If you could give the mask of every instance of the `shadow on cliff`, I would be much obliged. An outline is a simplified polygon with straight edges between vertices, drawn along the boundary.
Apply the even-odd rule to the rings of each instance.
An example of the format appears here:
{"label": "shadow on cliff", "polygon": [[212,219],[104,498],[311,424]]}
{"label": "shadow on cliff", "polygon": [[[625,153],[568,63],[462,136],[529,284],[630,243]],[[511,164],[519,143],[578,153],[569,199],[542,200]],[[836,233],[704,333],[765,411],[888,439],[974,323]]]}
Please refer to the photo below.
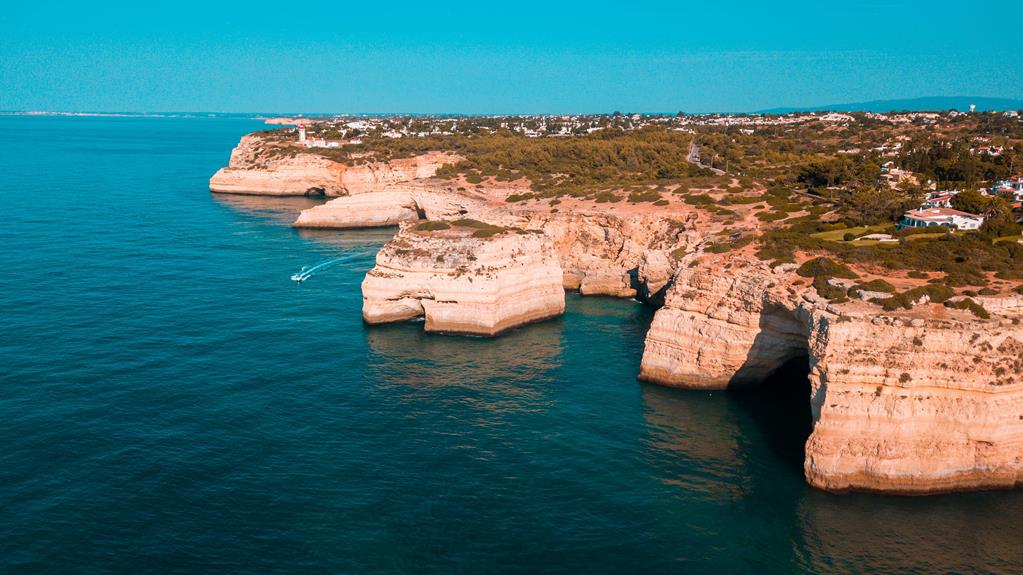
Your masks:
{"label": "shadow on cliff", "polygon": [[766,446],[786,466],[802,476],[806,442],[812,429],[813,422],[810,404],[809,355],[807,344],[807,326],[790,311],[781,306],[766,304],[760,316],[759,329],[744,364],[728,386],[728,393],[738,407],[747,413],[763,435]]}
{"label": "shadow on cliff", "polygon": [[737,407],[747,414],[762,434],[766,446],[785,465],[802,476],[806,442],[812,430],[812,417],[810,405],[809,360],[808,355],[789,359],[757,385],[745,385],[728,389],[727,393]]}

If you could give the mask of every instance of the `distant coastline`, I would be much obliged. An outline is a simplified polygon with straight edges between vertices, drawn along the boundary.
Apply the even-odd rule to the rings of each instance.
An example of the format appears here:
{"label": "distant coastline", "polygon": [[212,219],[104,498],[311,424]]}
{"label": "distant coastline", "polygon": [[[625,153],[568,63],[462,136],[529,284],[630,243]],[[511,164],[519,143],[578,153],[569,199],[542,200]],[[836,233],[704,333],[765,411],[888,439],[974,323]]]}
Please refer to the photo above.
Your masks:
{"label": "distant coastline", "polygon": [[970,106],[974,105],[977,112],[1023,110],[1023,99],[958,96],[948,97],[925,97],[906,99],[893,99],[804,107],[782,107],[759,110],[759,114],[782,114],[831,111],[836,112],[862,112],[885,113],[905,111],[941,111],[956,110],[962,112],[970,111]]}
{"label": "distant coastline", "polygon": [[[904,99],[889,99],[827,105],[778,107],[749,111],[708,110],[691,112],[683,110],[686,114],[695,116],[714,115],[784,115],[796,113],[825,112],[860,112],[887,113],[905,111],[921,112],[926,111],[942,112],[952,110],[967,112],[972,104],[977,112],[994,112],[1023,110],[1023,99],[990,97],[952,96],[934,96]],[[297,117],[318,118],[341,117],[464,117],[588,115],[610,115],[612,111],[592,112],[581,111],[571,112],[528,112],[473,114],[433,112],[259,112],[213,112],[191,111],[150,112],[9,110],[0,112],[0,116],[58,116],[81,117],[216,118],[265,119],[275,117]],[[648,111],[642,112],[624,111],[627,115],[638,114],[644,116],[673,115],[679,111]]]}

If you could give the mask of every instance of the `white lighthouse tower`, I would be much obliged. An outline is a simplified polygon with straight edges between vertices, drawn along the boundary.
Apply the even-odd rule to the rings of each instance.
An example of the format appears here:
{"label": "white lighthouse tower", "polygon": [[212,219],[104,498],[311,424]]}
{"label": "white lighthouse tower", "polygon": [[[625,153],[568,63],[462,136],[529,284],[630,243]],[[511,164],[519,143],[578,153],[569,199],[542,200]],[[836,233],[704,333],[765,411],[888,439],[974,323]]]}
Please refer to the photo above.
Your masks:
{"label": "white lighthouse tower", "polygon": [[298,127],[299,143],[304,145],[306,142],[306,128],[304,124],[299,124]]}

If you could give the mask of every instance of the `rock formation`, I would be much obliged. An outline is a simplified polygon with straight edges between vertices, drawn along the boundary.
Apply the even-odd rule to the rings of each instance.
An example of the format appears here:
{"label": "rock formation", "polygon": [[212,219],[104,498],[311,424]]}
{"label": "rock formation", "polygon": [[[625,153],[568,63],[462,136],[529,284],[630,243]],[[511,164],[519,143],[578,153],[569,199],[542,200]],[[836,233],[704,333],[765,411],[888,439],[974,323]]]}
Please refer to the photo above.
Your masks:
{"label": "rock formation", "polygon": [[732,261],[730,269],[686,268],[680,271],[649,331],[639,378],[676,387],[717,389],[756,382],[787,361],[805,355],[809,366],[814,427],[806,446],[805,472],[809,484],[832,491],[857,490],[915,493],[1012,486],[1023,483],[1023,379],[1018,375],[1022,367],[1023,331],[1017,317],[986,320],[948,318],[945,308],[914,310],[913,317],[877,317],[876,308],[859,302],[838,310],[811,293],[793,288],[787,271],[773,272],[760,263]]}
{"label": "rock formation", "polygon": [[788,361],[807,361],[813,430],[806,444],[805,475],[810,485],[832,491],[857,490],[920,493],[1023,485],[1023,296],[976,297],[994,317],[986,321],[924,300],[912,310],[882,314],[879,307],[864,300],[891,298],[890,293],[865,292],[847,303],[832,306],[793,274],[795,265],[771,268],[743,250],[717,255],[701,253],[714,230],[696,228],[701,219],[682,205],[658,212],[626,212],[612,207],[556,211],[543,204],[527,209],[504,203],[507,194],[430,179],[441,164],[458,159],[438,152],[384,163],[349,166],[257,136],[246,136],[232,154],[231,164],[211,179],[212,191],[297,196],[313,192],[342,197],[302,212],[296,227],[347,228],[401,224],[400,232],[382,249],[363,283],[363,317],[368,324],[425,318],[425,330],[491,336],[517,326],[564,313],[564,288],[584,293],[639,298],[660,306],[647,335],[639,379],[679,388],[718,389],[758,383]]}
{"label": "rock formation", "polygon": [[341,197],[302,211],[293,226],[303,228],[320,228],[343,229],[390,226],[394,226],[404,221],[414,221],[420,219],[416,203],[409,192],[377,192]]}
{"label": "rock formation", "polygon": [[518,212],[503,218],[491,214],[491,219],[530,229],[540,230],[552,239],[564,271],[564,288],[577,290],[584,295],[607,295],[617,297],[641,297],[658,304],[679,260],[673,253],[683,253],[693,249],[701,237],[693,228],[691,214],[674,217],[642,216],[619,216],[606,213],[579,213]]}
{"label": "rock formation", "polygon": [[363,283],[363,318],[368,323],[384,323],[424,317],[426,331],[492,336],[521,325],[550,318],[563,313],[565,304],[561,269],[551,240],[542,234],[521,230],[488,227],[483,228],[471,221],[462,226],[436,222],[427,229],[418,224],[403,224],[398,234],[378,254],[375,267],[368,272]]}
{"label": "rock formation", "polygon": [[332,160],[289,142],[274,141],[258,134],[250,134],[243,137],[232,153],[228,166],[217,171],[210,180],[210,188],[212,192],[263,195],[295,196],[312,195],[341,196],[382,190],[389,185],[432,177],[443,164],[458,161],[458,157],[450,154],[435,152],[407,158],[349,166]]}
{"label": "rock formation", "polygon": [[396,226],[399,222],[426,219],[456,218],[469,214],[485,213],[482,200],[466,193],[456,193],[449,190],[444,183],[430,180],[425,183],[413,183],[396,184],[385,187],[383,191],[366,192],[338,198],[321,205],[303,210],[293,225],[300,228],[343,229],[390,226]]}
{"label": "rock formation", "polygon": [[722,389],[728,386],[757,383],[794,356],[806,353],[806,328],[793,307],[771,297],[769,290],[775,280],[766,264],[752,264],[740,269],[710,271],[701,266],[681,269],[666,296],[665,305],[657,311],[647,335],[639,379],[676,387]]}
{"label": "rock formation", "polygon": [[829,321],[820,325],[810,335],[812,401],[816,422],[807,444],[805,472],[810,485],[829,490],[863,490],[908,493],[924,493],[983,488],[1012,487],[1023,483],[1023,378],[1019,376],[1023,363],[1023,329],[1009,321],[928,321],[914,325],[894,317],[870,322],[865,316],[845,321]]}

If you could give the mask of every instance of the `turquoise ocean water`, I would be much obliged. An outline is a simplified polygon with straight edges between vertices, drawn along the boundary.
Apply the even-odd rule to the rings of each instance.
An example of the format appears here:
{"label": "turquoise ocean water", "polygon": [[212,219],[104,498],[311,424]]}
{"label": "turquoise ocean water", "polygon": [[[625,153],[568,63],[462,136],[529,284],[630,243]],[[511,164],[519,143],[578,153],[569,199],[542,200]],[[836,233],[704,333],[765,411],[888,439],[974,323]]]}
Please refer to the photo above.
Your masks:
{"label": "turquoise ocean water", "polygon": [[[805,391],[797,374],[779,374],[762,392],[741,394],[673,391],[635,381],[651,311],[636,302],[569,295],[566,316],[491,340],[422,334],[421,323],[369,328],[360,323],[360,281],[389,230],[336,233],[296,232],[288,224],[310,200],[211,196],[206,183],[241,135],[263,126],[243,119],[0,118],[0,573],[590,573],[1011,572],[1023,569],[1023,494],[998,492],[915,498],[824,494],[805,487],[800,464],[807,425]],[[303,267],[340,256],[350,259],[296,286],[288,277]]]}

